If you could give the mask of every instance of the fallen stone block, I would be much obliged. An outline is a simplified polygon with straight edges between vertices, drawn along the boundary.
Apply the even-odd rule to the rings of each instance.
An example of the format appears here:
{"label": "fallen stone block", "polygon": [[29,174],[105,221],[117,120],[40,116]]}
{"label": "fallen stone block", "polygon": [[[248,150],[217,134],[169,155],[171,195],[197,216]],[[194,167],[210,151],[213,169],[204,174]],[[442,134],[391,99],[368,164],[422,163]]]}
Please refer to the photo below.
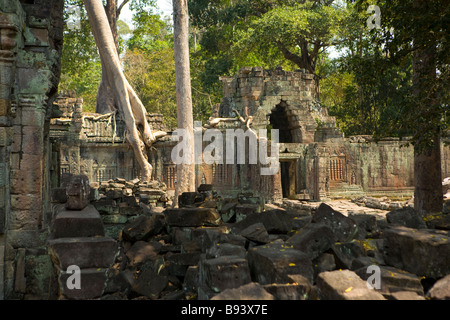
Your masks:
{"label": "fallen stone block", "polygon": [[421,217],[414,208],[409,207],[405,207],[400,209],[389,212],[386,215],[387,222],[393,225],[399,225],[404,226],[410,228],[423,229],[428,227]]}
{"label": "fallen stone block", "polygon": [[136,266],[140,265],[146,261],[156,259],[160,251],[162,245],[158,242],[151,242],[151,243],[143,241],[137,241],[127,250],[126,255],[128,259],[130,266]]}
{"label": "fallen stone block", "polygon": [[260,284],[281,283],[286,283],[287,275],[298,274],[302,275],[312,283],[313,277],[313,270],[311,261],[307,254],[282,243],[283,244],[271,244],[254,247],[248,250],[247,257],[253,281],[259,282]]}
{"label": "fallen stone block", "polygon": [[81,269],[88,268],[109,268],[113,263],[115,258],[119,252],[119,247],[116,241],[108,237],[85,237],[83,238],[62,238],[50,240],[48,242],[51,255],[53,259],[61,270],[66,270],[68,266],[75,265]]}
{"label": "fallen stone block", "polygon": [[330,248],[335,241],[335,236],[331,229],[327,225],[320,223],[311,223],[296,232],[293,236],[286,240],[286,243],[293,246],[296,249],[306,253],[311,260],[315,259],[321,254]]}
{"label": "fallen stone block", "polygon": [[170,274],[172,275],[184,277],[189,266],[193,266],[199,263],[201,252],[193,252],[191,253],[168,253],[165,257],[165,261],[167,261],[168,265],[167,267]]}
{"label": "fallen stone block", "polygon": [[263,223],[255,223],[244,229],[244,230],[240,231],[240,234],[249,240],[260,244],[264,244],[269,242],[269,235],[266,229],[265,228]]}
{"label": "fallen stone block", "polygon": [[335,258],[336,263],[336,267],[340,269],[351,269],[353,260],[364,256],[364,249],[360,242],[355,241],[350,242],[342,243],[336,243],[331,246],[331,250]]}
{"label": "fallen stone block", "polygon": [[349,213],[348,217],[352,219],[356,222],[358,229],[358,231],[356,235],[355,234],[355,239],[363,240],[368,237],[371,237],[378,232],[377,220],[375,215],[360,213]]}
{"label": "fallen stone block", "polygon": [[221,292],[227,289],[236,288],[251,282],[250,270],[246,259],[236,256],[222,256],[217,258],[202,260],[200,267],[201,274],[200,279],[215,292]]}
{"label": "fallen stone block", "polygon": [[312,261],[315,273],[314,272],[315,277],[314,278],[320,273],[326,271],[331,271],[336,269],[336,265],[334,255],[330,253],[322,253],[322,254]]}
{"label": "fallen stone block", "polygon": [[217,295],[211,298],[211,300],[275,300],[275,297],[266,291],[259,283],[252,282],[237,288],[225,290]]}
{"label": "fallen stone block", "polygon": [[263,286],[265,290],[274,296],[276,300],[307,300],[309,296],[312,286],[310,282],[304,277],[300,275],[289,275],[287,279],[292,280],[288,283],[280,284],[279,283],[269,284]]}
{"label": "fallen stone block", "polygon": [[427,293],[427,297],[434,300],[450,300],[450,274],[438,280]]}
{"label": "fallen stone block", "polygon": [[366,282],[359,277],[356,273],[350,270],[337,270],[333,271],[321,272],[316,279],[316,283],[318,291],[318,295],[321,300],[385,300],[382,294],[378,293],[373,289],[369,289]]}
{"label": "fallen stone block", "polygon": [[391,294],[391,295],[389,298],[393,300],[425,300],[425,297],[424,297],[420,295],[415,292],[411,291],[399,291]]}
{"label": "fallen stone block", "polygon": [[292,224],[293,216],[288,214],[285,210],[271,210],[258,213],[252,213],[248,214],[245,218],[236,223],[232,225],[231,229],[233,233],[238,233],[242,230],[256,223],[262,223],[269,234],[286,234],[292,230]]}
{"label": "fallen stone block", "polygon": [[326,204],[322,203],[315,212],[312,217],[312,223],[322,223],[330,227],[334,234],[337,241],[342,242],[347,242],[352,240],[356,236],[358,229],[355,221],[345,216],[341,213],[335,210]]}
{"label": "fallen stone block", "polygon": [[103,294],[106,287],[107,275],[107,269],[91,268],[86,269],[81,269],[79,276],[80,281],[80,285],[79,289],[71,286],[69,288],[68,284],[74,283],[69,277],[73,276],[73,273],[68,273],[64,271],[61,272],[59,281],[60,285],[60,291],[64,298],[72,300],[88,300],[100,298]]}
{"label": "fallen stone block", "polygon": [[167,277],[159,275],[155,271],[148,269],[144,269],[140,274],[133,286],[132,289],[137,294],[145,296],[151,299],[155,299],[159,298],[160,294],[165,290],[168,285],[169,281]]}
{"label": "fallen stone block", "polygon": [[237,245],[229,243],[217,243],[216,245],[207,250],[206,255],[207,258],[215,258],[223,256],[237,256],[242,258],[246,258],[246,254],[247,252],[244,246]]}
{"label": "fallen stone block", "polygon": [[164,214],[154,214],[150,217],[144,215],[137,218],[123,229],[122,234],[123,239],[129,241],[133,242],[141,240],[143,241],[147,240],[153,236],[157,235],[165,229],[166,225],[166,219]]}
{"label": "fallen stone block", "polygon": [[250,214],[260,213],[261,210],[260,205],[256,204],[248,203],[243,203],[245,204],[240,204],[236,205],[235,210],[236,222],[239,222],[247,218]]}
{"label": "fallen stone block", "polygon": [[104,236],[104,230],[101,216],[94,206],[90,205],[81,210],[68,210],[62,207],[56,212],[56,216],[53,222],[53,237],[56,238],[84,237],[99,236]]}
{"label": "fallen stone block", "polygon": [[[386,297],[391,296],[394,292],[405,291],[411,291],[421,296],[425,295],[420,280],[420,278],[416,275],[393,267],[385,266],[379,266],[380,270],[380,288],[375,289]],[[367,280],[373,273],[373,271],[367,272],[368,270],[366,266],[355,271],[363,280]]]}
{"label": "fallen stone block", "polygon": [[419,276],[423,276],[431,278],[440,278],[450,273],[450,237],[448,231],[429,229],[414,229],[401,226],[396,226],[387,229],[383,232],[385,260],[388,265],[413,273]]}
{"label": "fallen stone block", "polygon": [[215,226],[219,225],[220,220],[220,216],[214,208],[179,208],[177,209],[166,209],[164,212],[167,220],[167,224],[172,227],[176,226],[179,227],[192,227],[211,226]]}

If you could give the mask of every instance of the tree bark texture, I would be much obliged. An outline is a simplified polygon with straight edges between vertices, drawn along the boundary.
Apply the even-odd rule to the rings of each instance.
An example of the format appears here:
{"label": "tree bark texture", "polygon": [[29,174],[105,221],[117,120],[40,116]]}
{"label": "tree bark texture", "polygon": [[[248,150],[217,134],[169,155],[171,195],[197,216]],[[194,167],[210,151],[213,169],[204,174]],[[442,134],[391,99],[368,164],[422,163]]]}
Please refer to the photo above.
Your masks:
{"label": "tree bark texture", "polygon": [[178,196],[185,192],[191,192],[195,191],[195,175],[194,152],[193,114],[192,107],[192,98],[190,72],[189,51],[189,21],[187,0],[173,0],[174,32],[174,43],[175,63],[176,85],[177,111],[177,124],[179,129],[183,129],[186,134],[182,139],[188,139],[189,143],[189,147],[185,156],[190,157],[191,161],[177,165],[177,183],[175,193],[174,205],[177,206]]}

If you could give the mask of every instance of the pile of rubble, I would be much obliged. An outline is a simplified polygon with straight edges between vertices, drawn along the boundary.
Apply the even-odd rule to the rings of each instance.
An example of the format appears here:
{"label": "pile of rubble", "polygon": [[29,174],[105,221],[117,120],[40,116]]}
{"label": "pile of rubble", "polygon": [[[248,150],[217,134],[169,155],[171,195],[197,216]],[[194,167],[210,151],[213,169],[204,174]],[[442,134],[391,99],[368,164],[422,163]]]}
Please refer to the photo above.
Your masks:
{"label": "pile of rubble", "polygon": [[172,204],[167,193],[167,188],[165,184],[158,181],[142,182],[138,179],[128,181],[120,178],[103,182],[94,188],[95,194],[92,198],[92,205],[98,210],[102,217],[106,234],[117,240],[121,231],[127,223],[131,222],[142,214],[150,214],[157,211],[160,212],[167,206]]}
{"label": "pile of rubble", "polygon": [[[258,198],[251,195],[241,195],[233,199],[220,199],[209,185],[202,185],[198,192],[186,193],[179,197],[180,208],[167,208],[163,211],[143,214],[127,225],[120,234],[121,251],[110,271],[107,285],[102,299],[273,299],[423,299],[427,298],[442,299],[450,297],[450,225],[437,221],[449,221],[447,213],[422,219],[412,208],[401,208],[388,213],[384,222],[373,215],[352,213],[346,216],[322,203],[313,211],[284,209],[273,205],[263,205]],[[379,266],[380,289],[369,289],[366,282],[372,274],[370,266]]]}
{"label": "pile of rubble", "polygon": [[[59,211],[57,222],[61,220],[54,231],[55,239],[52,247],[61,270],[69,263],[77,264],[73,260],[74,252],[83,260],[84,272],[96,280],[95,288],[84,295],[72,296],[66,292],[68,298],[87,297],[94,299],[163,299],[191,300],[228,299],[300,299],[450,299],[450,216],[449,211],[421,218],[410,206],[393,210],[382,216],[351,212],[345,215],[324,203],[311,206],[296,207],[286,203],[283,208],[273,204],[264,204],[259,197],[251,194],[240,194],[234,198],[220,198],[210,185],[201,185],[196,192],[183,193],[178,200],[179,208],[166,207],[164,185],[157,182],[146,184],[116,180],[104,184],[98,188],[100,196],[87,207],[100,213],[92,213],[91,224],[96,227],[89,229],[85,222],[89,218],[80,212]],[[106,232],[115,216],[127,218],[118,224],[114,238],[98,231],[98,222],[103,223]],[[100,266],[89,253],[93,251],[109,253]],[[375,290],[368,287],[373,272],[378,272],[378,286]],[[72,239],[74,231],[79,237],[91,229],[90,238]],[[98,241],[110,247],[109,251],[96,246]],[[85,223],[83,228],[75,227],[75,223]],[[83,234],[76,230],[84,229]]]}

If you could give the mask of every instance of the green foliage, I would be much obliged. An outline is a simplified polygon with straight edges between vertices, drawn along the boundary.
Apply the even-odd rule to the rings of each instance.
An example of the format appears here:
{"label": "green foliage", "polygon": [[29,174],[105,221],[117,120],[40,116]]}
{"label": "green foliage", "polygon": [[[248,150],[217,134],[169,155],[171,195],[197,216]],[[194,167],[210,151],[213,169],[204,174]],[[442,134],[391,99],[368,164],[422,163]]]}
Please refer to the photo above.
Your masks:
{"label": "green foliage", "polygon": [[67,1],[64,14],[66,22],[69,15],[68,6],[78,5],[80,9],[80,29],[69,29],[66,24],[64,28],[64,41],[61,59],[61,76],[59,86],[59,91],[74,91],[78,97],[84,98],[84,111],[95,112],[97,90],[101,77],[101,65],[94,39],[91,33],[90,27],[84,7],[80,1]]}

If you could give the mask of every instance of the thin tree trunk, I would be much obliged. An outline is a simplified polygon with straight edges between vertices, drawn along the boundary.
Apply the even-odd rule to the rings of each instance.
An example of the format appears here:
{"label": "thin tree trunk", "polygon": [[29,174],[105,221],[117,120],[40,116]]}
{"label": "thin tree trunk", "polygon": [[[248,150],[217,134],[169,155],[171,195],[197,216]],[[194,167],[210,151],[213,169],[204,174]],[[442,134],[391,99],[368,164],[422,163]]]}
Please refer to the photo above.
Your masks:
{"label": "thin tree trunk", "polygon": [[146,119],[146,111],[139,99],[122,72],[116,46],[106,14],[101,0],[84,0],[85,7],[88,14],[90,24],[99,52],[106,78],[111,87],[112,92],[127,129],[127,139],[133,150],[137,161],[141,169],[141,180],[146,181],[151,180],[152,168],[147,159],[146,152],[146,146],[150,146],[156,139],[156,136],[163,135],[162,133],[153,134],[150,126]]}
{"label": "thin tree trunk", "polygon": [[[414,196],[414,208],[421,214],[434,213],[442,211],[443,200],[442,189],[442,174],[440,144],[440,131],[439,127],[434,128],[433,140],[430,146],[422,147],[427,142],[424,136],[427,130],[427,123],[431,121],[433,123],[440,123],[434,119],[430,119],[430,117],[440,117],[432,112],[425,115],[426,110],[432,107],[436,102],[436,94],[433,86],[436,81],[436,47],[435,42],[430,40],[420,46],[416,43],[418,47],[413,54],[413,81],[415,100],[418,104],[417,120],[418,118],[417,129],[420,136],[415,148],[414,157],[414,183],[415,187]],[[414,0],[414,6],[422,8],[425,13],[430,2],[425,0]]]}
{"label": "thin tree trunk", "polygon": [[178,206],[178,196],[185,192],[190,192],[195,191],[195,175],[194,152],[193,116],[192,105],[192,98],[190,72],[189,53],[189,41],[188,37],[189,23],[187,0],[173,0],[174,28],[174,41],[175,63],[176,85],[177,109],[177,124],[179,129],[185,129],[185,134],[182,139],[188,139],[189,143],[189,149],[185,150],[184,157],[190,157],[189,164],[185,163],[177,165],[177,183],[175,193],[174,206]]}

